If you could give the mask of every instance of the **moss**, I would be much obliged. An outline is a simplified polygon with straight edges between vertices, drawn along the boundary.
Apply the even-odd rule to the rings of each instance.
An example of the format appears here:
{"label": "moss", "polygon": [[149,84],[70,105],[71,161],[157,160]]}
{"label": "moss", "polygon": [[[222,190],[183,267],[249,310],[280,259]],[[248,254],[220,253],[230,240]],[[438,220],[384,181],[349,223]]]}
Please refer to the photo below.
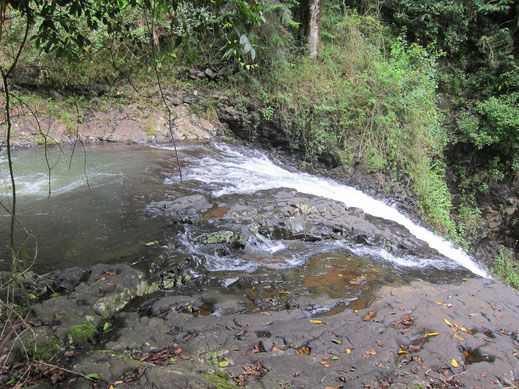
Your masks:
{"label": "moss", "polygon": [[227,243],[232,244],[243,241],[243,237],[241,235],[237,234],[232,231],[222,231],[219,232],[203,235],[197,238],[196,241],[206,244],[222,244]]}
{"label": "moss", "polygon": [[239,387],[232,381],[227,373],[219,372],[213,375],[206,375],[204,378],[205,380],[213,385],[218,389],[234,389]]}
{"label": "moss", "polygon": [[50,362],[54,356],[58,353],[60,349],[60,345],[55,341],[51,341],[40,345],[35,348],[33,356],[35,360],[40,360],[44,362]]}
{"label": "moss", "polygon": [[85,323],[71,327],[69,331],[70,338],[72,343],[78,344],[82,344],[93,338],[98,332],[97,328],[89,321],[85,321]]}

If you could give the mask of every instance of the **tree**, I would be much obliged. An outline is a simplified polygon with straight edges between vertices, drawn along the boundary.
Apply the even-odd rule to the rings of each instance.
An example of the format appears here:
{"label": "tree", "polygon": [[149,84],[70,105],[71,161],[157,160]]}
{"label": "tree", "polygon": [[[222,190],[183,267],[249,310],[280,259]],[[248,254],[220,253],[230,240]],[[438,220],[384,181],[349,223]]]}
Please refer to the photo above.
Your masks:
{"label": "tree", "polygon": [[323,10],[323,0],[302,0],[300,4],[302,8],[303,22],[304,33],[310,57],[315,57],[317,54],[320,41],[320,27]]}

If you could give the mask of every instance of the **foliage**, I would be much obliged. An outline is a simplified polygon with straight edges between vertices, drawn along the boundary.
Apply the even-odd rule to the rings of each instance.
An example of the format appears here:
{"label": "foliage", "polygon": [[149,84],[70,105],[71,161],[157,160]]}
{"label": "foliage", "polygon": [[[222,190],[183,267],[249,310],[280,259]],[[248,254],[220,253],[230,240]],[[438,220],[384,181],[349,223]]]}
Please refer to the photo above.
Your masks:
{"label": "foliage", "polygon": [[392,179],[410,187],[420,201],[424,215],[439,229],[454,230],[449,215],[451,207],[449,191],[443,179],[444,169],[442,154],[448,138],[441,124],[442,116],[436,107],[436,63],[441,54],[414,44],[407,44],[403,38],[395,39],[390,46],[381,38],[385,28],[372,16],[361,16],[350,10],[337,7],[328,8],[324,24],[325,30],[321,51],[317,59],[302,58],[293,65],[280,67],[262,83],[272,86],[265,92],[269,97],[263,112],[273,107],[284,120],[286,132],[292,140],[293,146],[304,154],[306,160],[314,165],[319,159],[332,165],[361,163],[368,171],[389,173]]}
{"label": "foliage", "polygon": [[507,284],[519,290],[519,270],[517,267],[517,263],[513,260],[511,251],[501,246],[499,250],[498,256],[491,270],[494,276],[500,279]]}

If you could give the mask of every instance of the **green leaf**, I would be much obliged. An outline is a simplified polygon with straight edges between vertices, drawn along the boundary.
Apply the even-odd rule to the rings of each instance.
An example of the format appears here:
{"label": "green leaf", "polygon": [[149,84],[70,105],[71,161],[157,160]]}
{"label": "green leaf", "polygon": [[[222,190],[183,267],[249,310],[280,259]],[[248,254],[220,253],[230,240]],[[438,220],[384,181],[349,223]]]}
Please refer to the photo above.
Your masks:
{"label": "green leaf", "polygon": [[332,339],[332,343],[333,342],[340,345],[344,343],[340,340],[338,339]]}
{"label": "green leaf", "polygon": [[87,378],[96,379],[100,379],[100,378],[99,374],[95,373],[90,373],[86,375]]}
{"label": "green leaf", "polygon": [[103,327],[103,331],[106,332],[110,327],[110,326],[109,322],[105,322],[104,326]]}
{"label": "green leaf", "polygon": [[340,359],[336,356],[333,356],[332,359],[333,360],[337,360]]}
{"label": "green leaf", "polygon": [[477,313],[470,313],[467,315],[472,316],[476,316],[479,314]]}
{"label": "green leaf", "polygon": [[219,366],[221,367],[225,367],[229,365],[229,361],[221,361],[220,363],[219,361]]}
{"label": "green leaf", "polygon": [[145,243],[146,246],[152,246],[156,244],[155,241],[153,241]]}

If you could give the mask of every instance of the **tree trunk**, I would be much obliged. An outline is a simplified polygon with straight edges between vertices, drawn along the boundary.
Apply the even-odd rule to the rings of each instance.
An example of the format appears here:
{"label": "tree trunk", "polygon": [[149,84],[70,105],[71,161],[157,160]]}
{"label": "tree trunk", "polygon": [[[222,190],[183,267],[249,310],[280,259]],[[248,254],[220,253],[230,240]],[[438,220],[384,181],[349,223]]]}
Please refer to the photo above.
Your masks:
{"label": "tree trunk", "polygon": [[310,57],[316,57],[320,40],[319,36],[320,30],[320,25],[323,9],[323,0],[306,0],[307,13],[306,11],[307,18],[306,31],[307,41]]}

